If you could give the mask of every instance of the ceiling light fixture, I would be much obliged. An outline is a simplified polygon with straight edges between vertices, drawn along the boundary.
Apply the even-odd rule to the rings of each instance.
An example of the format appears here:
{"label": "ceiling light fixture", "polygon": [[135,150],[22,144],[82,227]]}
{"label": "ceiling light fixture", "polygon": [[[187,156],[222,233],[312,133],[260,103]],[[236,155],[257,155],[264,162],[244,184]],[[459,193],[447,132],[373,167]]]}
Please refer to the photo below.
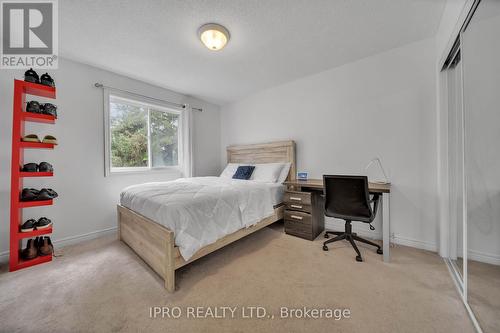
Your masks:
{"label": "ceiling light fixture", "polygon": [[226,28],[221,25],[214,23],[209,23],[200,27],[198,31],[198,35],[203,44],[209,49],[215,51],[220,50],[225,47],[228,42],[230,38],[229,32]]}

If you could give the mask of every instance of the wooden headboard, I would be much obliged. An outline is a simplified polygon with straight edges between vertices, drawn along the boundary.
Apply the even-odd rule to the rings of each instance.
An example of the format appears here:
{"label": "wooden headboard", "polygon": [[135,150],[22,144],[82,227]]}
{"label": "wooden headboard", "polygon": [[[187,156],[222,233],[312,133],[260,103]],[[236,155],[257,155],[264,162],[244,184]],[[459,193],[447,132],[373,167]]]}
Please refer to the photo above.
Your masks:
{"label": "wooden headboard", "polygon": [[260,144],[240,145],[227,146],[227,163],[251,163],[255,164],[260,163],[282,163],[291,162],[291,168],[287,180],[296,180],[295,143],[295,142],[290,140],[291,141],[280,141]]}

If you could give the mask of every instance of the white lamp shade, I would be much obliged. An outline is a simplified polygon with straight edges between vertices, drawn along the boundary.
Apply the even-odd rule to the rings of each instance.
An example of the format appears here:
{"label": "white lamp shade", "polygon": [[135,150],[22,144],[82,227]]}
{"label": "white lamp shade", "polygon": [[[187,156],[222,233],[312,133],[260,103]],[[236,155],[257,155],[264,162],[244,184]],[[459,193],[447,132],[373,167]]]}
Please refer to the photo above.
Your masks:
{"label": "white lamp shade", "polygon": [[201,27],[198,32],[199,37],[202,42],[208,49],[216,51],[221,49],[225,47],[229,40],[230,36],[228,30],[222,26],[218,24],[210,23],[211,24],[206,24]]}

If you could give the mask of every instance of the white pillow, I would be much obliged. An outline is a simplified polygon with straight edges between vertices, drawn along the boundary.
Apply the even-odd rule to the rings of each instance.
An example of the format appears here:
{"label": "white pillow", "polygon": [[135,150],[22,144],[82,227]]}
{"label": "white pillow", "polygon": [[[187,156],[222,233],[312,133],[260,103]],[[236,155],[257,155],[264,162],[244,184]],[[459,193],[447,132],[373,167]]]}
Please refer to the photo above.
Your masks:
{"label": "white pillow", "polygon": [[282,171],[284,164],[282,163],[268,163],[264,164],[253,164],[255,168],[250,179],[250,180],[263,183],[276,183]]}
{"label": "white pillow", "polygon": [[239,165],[240,164],[234,163],[228,163],[224,170],[223,171],[220,176],[221,178],[225,178],[232,179],[232,178],[236,171]]}
{"label": "white pillow", "polygon": [[287,178],[291,167],[291,163],[289,162],[287,163],[282,163],[283,165],[280,175],[278,178],[277,183],[278,183],[282,184],[286,179]]}

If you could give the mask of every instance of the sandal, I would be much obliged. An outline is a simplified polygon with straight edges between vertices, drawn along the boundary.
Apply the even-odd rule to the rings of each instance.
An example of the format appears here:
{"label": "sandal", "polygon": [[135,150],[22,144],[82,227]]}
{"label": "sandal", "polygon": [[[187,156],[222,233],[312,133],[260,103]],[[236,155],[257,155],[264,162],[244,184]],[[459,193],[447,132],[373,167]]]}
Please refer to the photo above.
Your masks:
{"label": "sandal", "polygon": [[47,143],[57,145],[57,140],[54,136],[50,135],[47,135],[43,138],[42,143]]}
{"label": "sandal", "polygon": [[29,135],[25,135],[22,139],[22,141],[27,142],[34,142],[39,143],[40,141],[40,140],[36,134],[27,134]]}

